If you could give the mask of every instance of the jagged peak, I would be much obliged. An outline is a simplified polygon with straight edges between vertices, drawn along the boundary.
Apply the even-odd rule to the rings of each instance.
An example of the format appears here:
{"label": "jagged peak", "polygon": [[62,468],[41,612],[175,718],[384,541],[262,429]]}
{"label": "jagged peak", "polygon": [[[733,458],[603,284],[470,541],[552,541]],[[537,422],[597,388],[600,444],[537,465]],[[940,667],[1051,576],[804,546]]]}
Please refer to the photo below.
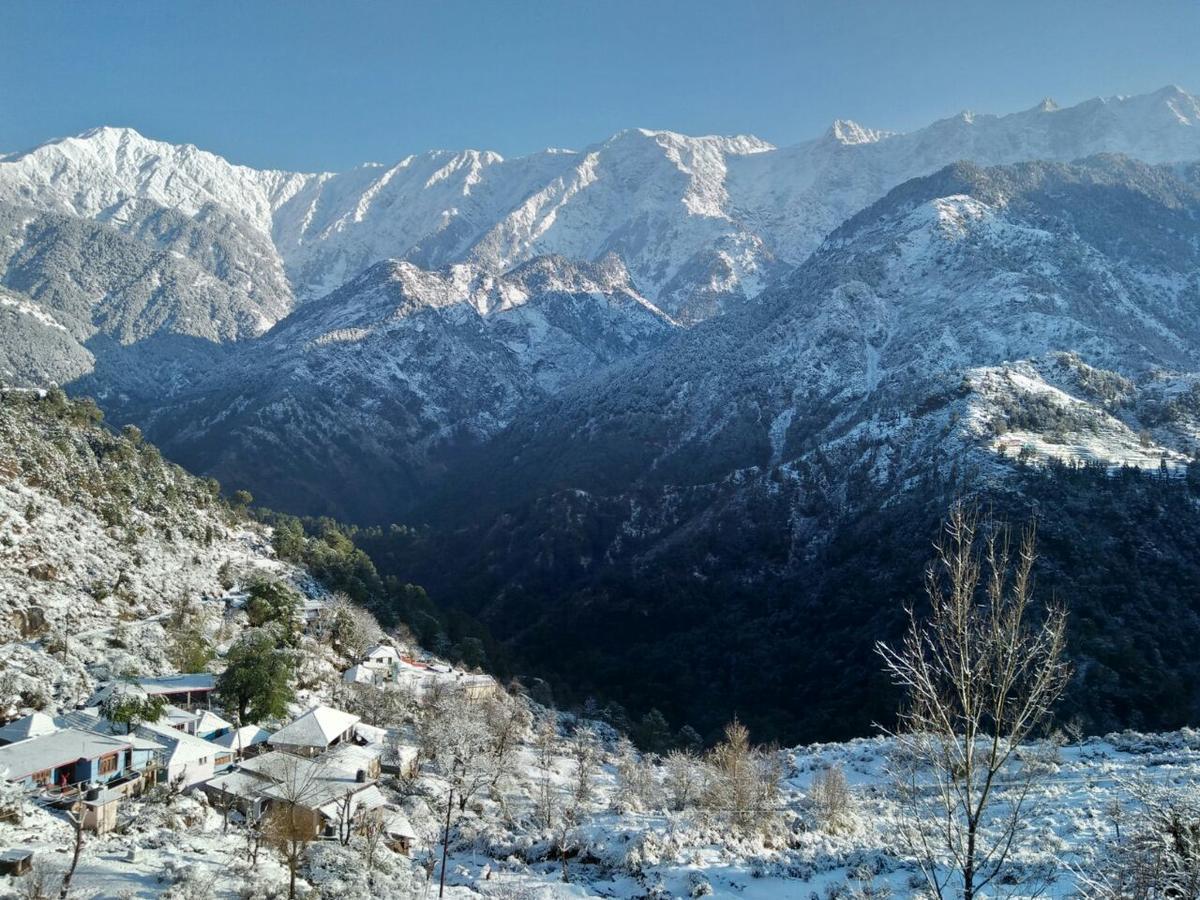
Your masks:
{"label": "jagged peak", "polygon": [[892,132],[868,128],[852,120],[839,118],[834,121],[826,133],[826,138],[843,145],[855,145],[875,143],[887,137],[891,136]]}

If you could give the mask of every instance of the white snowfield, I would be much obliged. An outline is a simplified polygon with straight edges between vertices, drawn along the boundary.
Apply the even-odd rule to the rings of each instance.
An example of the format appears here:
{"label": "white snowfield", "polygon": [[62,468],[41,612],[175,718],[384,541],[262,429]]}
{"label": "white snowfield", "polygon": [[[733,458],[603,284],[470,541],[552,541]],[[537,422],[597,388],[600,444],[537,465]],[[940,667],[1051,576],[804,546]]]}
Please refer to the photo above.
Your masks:
{"label": "white snowfield", "polygon": [[[678,897],[756,898],[923,897],[916,861],[897,847],[896,827],[903,810],[896,804],[887,767],[891,744],[888,739],[863,739],[787,750],[783,790],[769,837],[736,838],[718,813],[641,808],[621,799],[611,752],[604,751],[593,797],[572,834],[578,852],[570,864],[571,883],[562,883],[560,862],[552,856],[553,835],[528,822],[528,809],[539,779],[532,746],[522,745],[518,774],[502,786],[504,808],[487,799],[461,820],[448,864],[447,897],[611,898]],[[1164,735],[1118,734],[1065,746],[1049,761],[1047,777],[1027,800],[1027,828],[1014,856],[1020,872],[1044,872],[1038,881],[1005,896],[1064,898],[1074,896],[1080,874],[1092,871],[1099,850],[1132,813],[1131,789],[1137,784],[1182,789],[1194,784],[1200,768],[1200,734],[1188,731]],[[287,873],[274,853],[262,849],[256,865],[248,861],[246,841],[236,824],[224,833],[221,813],[196,794],[187,794],[171,804],[137,799],[122,807],[128,830],[89,838],[74,883],[81,896],[116,897],[201,896],[219,898],[266,896],[286,885]],[[421,897],[438,889],[423,876],[423,861],[439,854],[439,824],[420,800],[404,800],[406,826],[418,836],[412,857],[381,852],[373,892],[363,886],[361,849],[326,840],[310,846],[306,879],[320,898]],[[0,845],[34,849],[35,858],[56,860],[71,838],[63,820],[37,809],[18,825],[0,823]],[[847,822],[827,832],[812,814],[808,796],[814,774],[835,766],[845,771],[852,801]],[[552,789],[568,790],[575,764],[563,754],[552,760]],[[429,792],[445,789],[435,776],[421,779]]]}

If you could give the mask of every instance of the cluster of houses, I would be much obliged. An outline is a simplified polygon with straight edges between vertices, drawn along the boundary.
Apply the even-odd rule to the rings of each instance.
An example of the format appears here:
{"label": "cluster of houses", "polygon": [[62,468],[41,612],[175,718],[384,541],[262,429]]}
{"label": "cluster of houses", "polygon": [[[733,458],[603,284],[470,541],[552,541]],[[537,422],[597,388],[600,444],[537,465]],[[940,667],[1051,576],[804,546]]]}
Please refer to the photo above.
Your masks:
{"label": "cluster of houses", "polygon": [[345,671],[342,678],[346,683],[385,687],[393,686],[403,689],[416,697],[423,697],[440,688],[454,688],[462,691],[469,699],[478,699],[494,695],[498,689],[498,683],[489,675],[465,672],[442,663],[420,660],[389,645],[379,644],[367,651],[362,660]]}
{"label": "cluster of houses", "polygon": [[[41,803],[74,811],[87,829],[104,832],[119,826],[122,802],[161,782],[179,789],[197,788],[224,812],[236,810],[253,822],[284,801],[309,827],[313,838],[346,836],[367,814],[376,814],[383,826],[385,839],[395,850],[408,853],[416,835],[402,811],[390,805],[378,786],[386,746],[392,751],[387,771],[411,775],[416,764],[417,750],[398,741],[386,742],[387,731],[363,723],[358,716],[318,704],[274,732],[255,725],[236,726],[212,710],[210,702],[216,679],[209,673],[134,679],[105,685],[80,709],[56,717],[36,712],[0,727],[0,777],[22,786]],[[491,676],[465,672],[432,660],[421,660],[388,644],[378,644],[344,674],[345,682],[406,691],[419,698],[439,689],[454,688],[474,699],[492,695],[499,687]],[[165,701],[158,721],[125,724],[110,722],[104,715],[107,700],[128,694]],[[306,619],[320,612],[315,600],[304,610]]]}
{"label": "cluster of houses", "polygon": [[[387,732],[362,723],[358,716],[318,704],[273,733],[253,724],[237,728],[207,707],[214,683],[209,675],[179,675],[108,686],[91,699],[94,705],[56,717],[34,713],[0,727],[0,776],[24,787],[42,803],[73,810],[87,829],[104,832],[118,826],[122,801],[164,781],[179,789],[199,788],[224,810],[235,809],[255,821],[276,803],[286,802],[311,824],[311,837],[344,836],[367,814],[376,811],[383,824],[385,840],[397,851],[408,852],[415,834],[401,810],[390,806],[377,786]],[[163,697],[168,701],[160,720],[128,726],[104,719],[101,703],[116,689]],[[401,759],[415,764],[415,748]]]}

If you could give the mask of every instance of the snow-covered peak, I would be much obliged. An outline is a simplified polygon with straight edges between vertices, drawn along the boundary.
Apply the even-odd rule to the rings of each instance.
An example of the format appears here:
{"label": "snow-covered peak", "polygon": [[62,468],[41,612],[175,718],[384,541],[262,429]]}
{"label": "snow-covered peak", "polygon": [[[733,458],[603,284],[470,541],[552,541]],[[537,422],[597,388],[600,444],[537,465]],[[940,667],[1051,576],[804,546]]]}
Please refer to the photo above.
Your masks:
{"label": "snow-covered peak", "polygon": [[132,201],[146,201],[192,217],[213,206],[257,231],[300,301],[321,298],[382,259],[403,259],[430,271],[468,262],[497,275],[538,256],[557,255],[585,263],[616,253],[644,297],[673,314],[693,319],[713,314],[755,292],[784,266],[800,264],[833,228],[901,182],[933,172],[958,159],[989,166],[1033,159],[1066,161],[1102,153],[1120,153],[1151,162],[1200,159],[1200,100],[1174,86],[1141,96],[1100,98],[1062,109],[1050,100],[1011,115],[962,113],[907,134],[892,134],[840,118],[818,139],[779,149],[752,135],[690,137],[673,131],[632,128],[578,151],[550,150],[512,159],[488,150],[436,150],[408,156],[392,164],[367,164],[339,174],[306,174],[250,169],[198,148],[152,140],[129,128],[100,128],[0,159],[0,201],[106,221],[132,231],[126,214]]}
{"label": "snow-covered peak", "polygon": [[894,132],[867,128],[854,121],[846,119],[837,119],[832,123],[826,137],[843,145],[857,145],[874,143],[891,136]]}
{"label": "snow-covered peak", "polygon": [[145,199],[192,216],[210,202],[237,215],[265,233],[270,232],[273,209],[291,193],[314,176],[255,169],[233,164],[217,155],[190,144],[175,144],[149,139],[130,127],[102,127],[90,129],[79,135],[53,140],[27,151],[7,157],[0,166],[0,199],[44,209],[94,219],[115,205],[130,199]]}

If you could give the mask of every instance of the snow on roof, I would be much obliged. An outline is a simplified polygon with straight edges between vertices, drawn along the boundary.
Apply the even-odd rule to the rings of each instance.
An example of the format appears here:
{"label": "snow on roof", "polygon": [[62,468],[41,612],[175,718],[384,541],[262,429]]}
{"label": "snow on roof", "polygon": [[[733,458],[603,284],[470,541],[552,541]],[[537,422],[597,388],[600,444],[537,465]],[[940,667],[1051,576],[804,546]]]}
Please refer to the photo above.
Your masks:
{"label": "snow on roof", "polygon": [[[338,763],[332,755],[313,758],[302,757],[280,751],[272,751],[242,762],[237,771],[255,774],[268,779],[274,783],[262,790],[264,796],[295,802],[302,806],[324,812],[328,808],[336,809],[336,804],[351,795],[366,791],[374,786],[374,781],[358,781],[356,771]],[[362,799],[356,797],[352,804],[356,808]]]}
{"label": "snow on roof", "polygon": [[400,655],[396,648],[389,645],[378,644],[371,648],[365,655],[366,659],[381,658],[393,659],[399,661]]}
{"label": "snow on roof", "polygon": [[343,679],[346,683],[373,684],[375,677],[375,672],[370,668],[360,663],[350,667],[343,675]]}
{"label": "snow on roof", "polygon": [[216,788],[226,794],[245,799],[255,799],[264,795],[265,790],[272,785],[272,781],[257,773],[240,769],[216,776],[204,782],[204,786]]}
{"label": "snow on roof", "polygon": [[271,735],[270,742],[274,745],[283,745],[321,748],[328,747],[331,742],[360,721],[360,717],[323,705],[312,709]]}
{"label": "snow on roof", "polygon": [[0,742],[10,743],[52,733],[58,729],[51,717],[43,713],[36,712],[10,722],[0,729]]}
{"label": "snow on roof", "polygon": [[383,752],[383,745],[377,744],[365,746],[349,743],[340,745],[332,751],[321,757],[322,761],[341,772],[354,775],[360,770],[368,770],[374,762],[379,760]]}
{"label": "snow on roof", "polygon": [[130,741],[73,728],[69,728],[0,747],[0,771],[7,771],[5,777],[11,780],[20,780],[36,772],[55,768],[84,759],[93,759],[131,747]]}
{"label": "snow on roof", "polygon": [[158,741],[168,747],[168,763],[177,761],[190,762],[219,754],[225,755],[229,749],[204,739],[179,730],[170,726],[157,723],[144,723],[137,728],[139,735]]}
{"label": "snow on roof", "polygon": [[174,725],[190,723],[195,720],[197,714],[173,705],[169,705],[164,708],[163,714],[158,721]]}
{"label": "snow on roof", "polygon": [[212,691],[215,684],[215,676],[208,673],[191,673],[159,677],[137,679],[137,685],[147,693],[152,695],[194,691]]}
{"label": "snow on roof", "polygon": [[246,725],[212,739],[212,742],[230,749],[238,749],[248,747],[265,742],[269,739],[270,733],[256,725]]}
{"label": "snow on roof", "polygon": [[402,811],[388,808],[389,814],[385,821],[385,831],[389,836],[413,839],[417,837],[415,830],[407,817]]}
{"label": "snow on roof", "polygon": [[380,744],[385,741],[387,734],[386,729],[360,722],[354,726],[354,731],[356,736],[369,744]]}
{"label": "snow on roof", "polygon": [[224,729],[229,729],[233,727],[232,723],[226,720],[217,714],[209,710],[201,710],[196,715],[196,731],[209,732]]}
{"label": "snow on roof", "polygon": [[[385,806],[387,800],[376,785],[370,784],[362,790],[355,792],[350,792],[350,807],[348,814],[351,818],[360,810],[367,811]],[[340,818],[339,801],[346,795],[343,793],[330,802],[319,807],[318,811],[328,819]]]}

